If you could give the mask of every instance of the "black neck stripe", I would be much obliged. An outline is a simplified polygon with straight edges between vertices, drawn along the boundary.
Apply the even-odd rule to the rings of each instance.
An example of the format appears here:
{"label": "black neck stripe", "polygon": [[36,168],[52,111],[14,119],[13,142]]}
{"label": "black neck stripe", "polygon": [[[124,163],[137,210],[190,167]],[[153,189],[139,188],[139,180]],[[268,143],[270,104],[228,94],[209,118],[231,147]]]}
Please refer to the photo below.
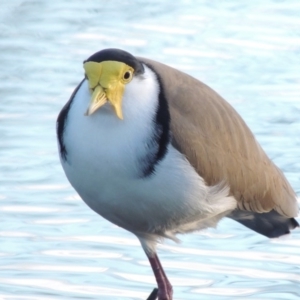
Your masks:
{"label": "black neck stripe", "polygon": [[170,141],[170,115],[167,101],[165,97],[164,88],[160,76],[156,73],[151,65],[145,64],[150,69],[154,72],[157,78],[159,86],[160,91],[159,92],[159,96],[157,108],[154,120],[153,121],[155,127],[154,132],[154,136],[153,136],[150,144],[155,146],[156,145],[154,154],[148,157],[146,165],[143,171],[143,175],[146,177],[149,176],[155,172],[155,168],[158,163],[164,158],[167,152]]}
{"label": "black neck stripe", "polygon": [[60,156],[61,156],[63,160],[67,161],[67,150],[63,139],[64,135],[65,128],[68,115],[72,102],[75,96],[85,79],[83,79],[73,92],[70,98],[63,108],[62,109],[58,116],[57,120],[57,124],[56,128],[58,141],[59,145]]}

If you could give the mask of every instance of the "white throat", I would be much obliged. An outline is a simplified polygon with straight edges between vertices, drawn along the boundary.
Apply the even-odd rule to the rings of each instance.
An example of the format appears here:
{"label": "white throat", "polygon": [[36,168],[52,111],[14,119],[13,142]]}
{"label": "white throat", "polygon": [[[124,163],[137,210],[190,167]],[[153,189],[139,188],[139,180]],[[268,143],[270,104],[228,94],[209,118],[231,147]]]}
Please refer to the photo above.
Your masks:
{"label": "white throat", "polygon": [[[87,81],[84,81],[73,99],[67,120],[67,124],[64,136],[64,141],[68,150],[68,163],[72,164],[74,160],[84,163],[83,156],[87,161],[92,154],[94,158],[100,160],[104,157],[112,157],[112,160],[106,159],[110,170],[117,169],[123,169],[128,177],[128,172],[133,175],[138,172],[140,167],[137,160],[133,159],[137,157],[142,157],[147,147],[148,140],[154,133],[154,120],[158,104],[159,86],[157,78],[153,71],[144,65],[145,72],[142,76],[133,78],[125,87],[122,105],[124,119],[120,120],[116,115],[110,105],[106,105],[88,117],[84,115],[89,104],[91,95],[90,94]],[[73,143],[85,144],[89,147],[81,147]],[[72,150],[80,148],[80,152]]]}

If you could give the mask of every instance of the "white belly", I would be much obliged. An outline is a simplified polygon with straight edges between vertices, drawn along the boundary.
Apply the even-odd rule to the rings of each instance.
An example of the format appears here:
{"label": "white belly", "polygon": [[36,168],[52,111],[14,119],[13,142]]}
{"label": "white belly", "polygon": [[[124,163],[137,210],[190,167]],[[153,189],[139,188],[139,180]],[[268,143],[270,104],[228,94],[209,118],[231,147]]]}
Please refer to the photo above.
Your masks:
{"label": "white belly", "polygon": [[[131,122],[130,113],[124,104],[124,121],[120,120],[110,111],[110,107],[104,107],[90,117],[83,116],[86,109],[86,102],[75,99],[70,109],[64,136],[64,141],[67,148],[67,161],[62,160],[62,164],[69,181],[89,207],[113,223],[135,233],[158,233],[188,231],[213,225],[210,219],[216,220],[225,212],[235,208],[236,202],[232,197],[226,197],[229,189],[212,188],[205,185],[202,179],[181,153],[169,145],[168,152],[162,161],[155,167],[155,173],[147,177],[141,177],[140,157],[145,153],[147,138],[152,129],[151,116],[141,113],[142,120],[139,126]],[[89,97],[87,88],[83,86],[76,97],[84,98]]]}

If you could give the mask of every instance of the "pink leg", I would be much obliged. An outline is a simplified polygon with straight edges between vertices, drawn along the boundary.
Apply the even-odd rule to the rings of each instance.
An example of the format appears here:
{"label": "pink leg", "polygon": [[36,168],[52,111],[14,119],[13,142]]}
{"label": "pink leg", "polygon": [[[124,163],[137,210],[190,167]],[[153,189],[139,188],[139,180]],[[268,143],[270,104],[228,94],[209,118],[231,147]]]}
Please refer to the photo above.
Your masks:
{"label": "pink leg", "polygon": [[156,253],[153,257],[148,256],[148,258],[155,276],[157,283],[159,291],[158,292],[158,300],[172,300],[173,290],[171,285],[165,273],[157,255]]}

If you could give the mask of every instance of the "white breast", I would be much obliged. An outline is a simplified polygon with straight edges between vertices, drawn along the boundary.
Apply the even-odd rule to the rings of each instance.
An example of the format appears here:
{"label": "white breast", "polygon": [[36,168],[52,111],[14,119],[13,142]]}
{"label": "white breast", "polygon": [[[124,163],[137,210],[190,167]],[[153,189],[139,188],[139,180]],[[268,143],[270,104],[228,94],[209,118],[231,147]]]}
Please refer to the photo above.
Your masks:
{"label": "white breast", "polygon": [[139,79],[132,80],[126,87],[123,99],[123,110],[124,120],[119,120],[108,105],[100,109],[91,116],[83,116],[89,103],[90,95],[87,82],[83,83],[73,100],[68,116],[64,134],[64,142],[67,149],[67,161],[62,160],[62,164],[69,181],[87,204],[95,211],[110,221],[124,228],[137,234],[149,232],[166,235],[182,231],[188,231],[212,225],[226,212],[236,207],[236,201],[228,196],[228,189],[219,187],[207,187],[202,179],[181,153],[169,145],[167,154],[161,162],[156,166],[155,173],[148,177],[141,178],[141,168],[139,158],[145,154],[147,141],[153,132],[153,118],[156,111],[159,88],[154,73],[147,68],[142,85]]}

